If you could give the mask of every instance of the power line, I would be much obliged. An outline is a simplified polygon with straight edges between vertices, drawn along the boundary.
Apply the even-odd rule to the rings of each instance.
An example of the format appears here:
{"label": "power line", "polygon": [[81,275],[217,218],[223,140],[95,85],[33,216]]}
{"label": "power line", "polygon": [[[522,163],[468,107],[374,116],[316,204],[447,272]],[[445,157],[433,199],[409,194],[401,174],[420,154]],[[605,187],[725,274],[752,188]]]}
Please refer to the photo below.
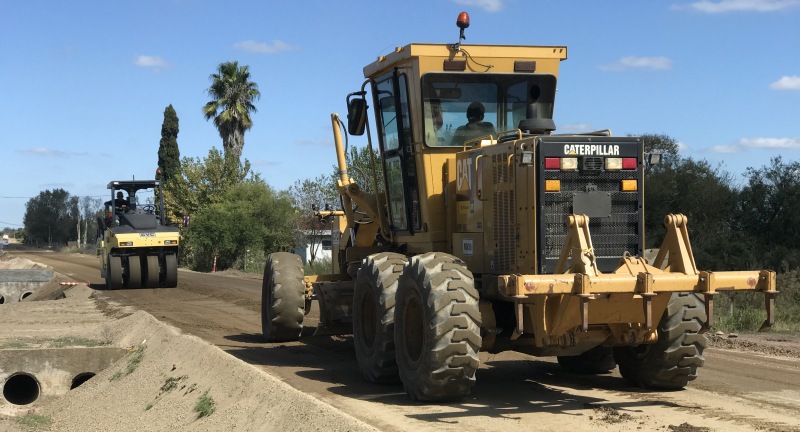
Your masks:
{"label": "power line", "polygon": [[24,227],[24,225],[21,225],[7,222],[1,221],[0,220],[0,224],[10,225],[15,226]]}

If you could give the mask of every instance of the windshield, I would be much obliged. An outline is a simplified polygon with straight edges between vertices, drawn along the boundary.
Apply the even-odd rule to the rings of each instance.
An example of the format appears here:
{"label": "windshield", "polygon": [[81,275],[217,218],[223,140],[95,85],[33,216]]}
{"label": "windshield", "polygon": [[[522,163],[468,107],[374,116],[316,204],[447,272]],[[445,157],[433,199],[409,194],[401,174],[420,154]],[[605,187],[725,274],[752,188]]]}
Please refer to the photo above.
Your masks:
{"label": "windshield", "polygon": [[527,117],[530,104],[533,117],[552,118],[556,83],[556,78],[552,75],[534,74],[495,74],[427,73],[422,78],[425,132],[425,143],[429,146],[461,146],[467,141],[490,136],[496,138],[498,132],[517,129],[520,121]]}

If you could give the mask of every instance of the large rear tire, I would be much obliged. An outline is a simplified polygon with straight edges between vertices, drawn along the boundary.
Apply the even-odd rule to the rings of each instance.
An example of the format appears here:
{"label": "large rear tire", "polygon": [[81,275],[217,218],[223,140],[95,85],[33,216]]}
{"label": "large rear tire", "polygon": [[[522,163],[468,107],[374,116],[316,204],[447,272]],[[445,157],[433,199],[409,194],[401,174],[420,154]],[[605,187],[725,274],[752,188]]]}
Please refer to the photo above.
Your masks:
{"label": "large rear tire", "polygon": [[414,400],[431,401],[443,401],[457,399],[468,395],[475,382],[475,373],[479,366],[478,352],[481,345],[480,327],[479,294],[475,288],[472,274],[461,260],[445,253],[434,252],[412,257],[401,276],[396,296],[395,319],[395,336],[396,356],[399,374],[407,394]]}
{"label": "large rear tire", "polygon": [[132,255],[127,257],[128,265],[127,284],[127,288],[134,289],[141,288],[142,284],[142,274],[141,261],[140,257],[136,255]]}
{"label": "large rear tire", "polygon": [[616,348],[613,353],[619,366],[621,375],[631,383],[642,388],[665,389],[681,389],[697,377],[697,369],[704,364],[703,351],[707,344],[707,339],[703,334],[699,333],[706,318],[704,304],[700,297],[693,293],[674,293],[658,326],[658,341],[653,344]]}
{"label": "large rear tire", "polygon": [[390,383],[399,381],[395,352],[394,329],[395,297],[399,279],[407,262],[407,258],[401,254],[385,252],[369,256],[364,261],[359,270],[354,291],[353,306],[353,329],[356,357],[363,376],[369,383]]}
{"label": "large rear tire", "polygon": [[575,356],[558,356],[557,359],[559,364],[566,369],[576,373],[589,374],[602,374],[607,373],[614,369],[616,365],[613,354],[613,349],[608,347],[597,346]]}
{"label": "large rear tire", "polygon": [[305,305],[305,291],[303,265],[299,255],[283,252],[278,252],[269,255],[265,265],[262,287],[262,332],[265,339],[270,342],[289,341],[298,340],[302,331]]}
{"label": "large rear tire", "polygon": [[160,272],[158,256],[156,255],[147,255],[146,257],[144,273],[146,276],[144,286],[147,287],[156,288],[160,286]]}
{"label": "large rear tire", "polygon": [[165,274],[164,279],[164,286],[170,288],[176,287],[178,282],[178,275],[177,268],[178,270],[177,258],[177,254],[166,254],[164,257]]}
{"label": "large rear tire", "polygon": [[122,268],[121,257],[117,256],[113,256],[109,255],[107,265],[107,273],[106,284],[108,289],[114,290],[122,288],[123,284]]}

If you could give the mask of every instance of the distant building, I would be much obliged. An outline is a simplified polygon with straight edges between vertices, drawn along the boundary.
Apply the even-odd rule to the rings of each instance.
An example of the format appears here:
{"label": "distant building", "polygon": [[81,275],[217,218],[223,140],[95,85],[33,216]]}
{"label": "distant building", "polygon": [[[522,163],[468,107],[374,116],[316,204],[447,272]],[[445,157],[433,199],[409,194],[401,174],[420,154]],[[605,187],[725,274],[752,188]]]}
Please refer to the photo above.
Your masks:
{"label": "distant building", "polygon": [[317,230],[313,231],[309,230],[303,230],[304,240],[302,244],[295,248],[292,252],[300,256],[304,263],[308,263],[311,257],[312,245],[315,249],[315,260],[328,259],[332,259],[332,253],[331,230]]}

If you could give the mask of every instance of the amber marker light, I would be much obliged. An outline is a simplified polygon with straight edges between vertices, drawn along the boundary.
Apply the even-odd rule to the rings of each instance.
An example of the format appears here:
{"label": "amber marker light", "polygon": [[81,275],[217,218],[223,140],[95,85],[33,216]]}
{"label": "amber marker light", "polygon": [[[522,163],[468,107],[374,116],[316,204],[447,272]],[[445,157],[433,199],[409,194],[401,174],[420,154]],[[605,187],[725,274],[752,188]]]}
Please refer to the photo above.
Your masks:
{"label": "amber marker light", "polygon": [[559,192],[560,190],[560,180],[554,180],[550,179],[552,180],[546,180],[545,183],[545,191],[548,192]]}
{"label": "amber marker light", "polygon": [[621,181],[621,191],[626,192],[638,191],[638,181],[636,180],[627,179]]}

